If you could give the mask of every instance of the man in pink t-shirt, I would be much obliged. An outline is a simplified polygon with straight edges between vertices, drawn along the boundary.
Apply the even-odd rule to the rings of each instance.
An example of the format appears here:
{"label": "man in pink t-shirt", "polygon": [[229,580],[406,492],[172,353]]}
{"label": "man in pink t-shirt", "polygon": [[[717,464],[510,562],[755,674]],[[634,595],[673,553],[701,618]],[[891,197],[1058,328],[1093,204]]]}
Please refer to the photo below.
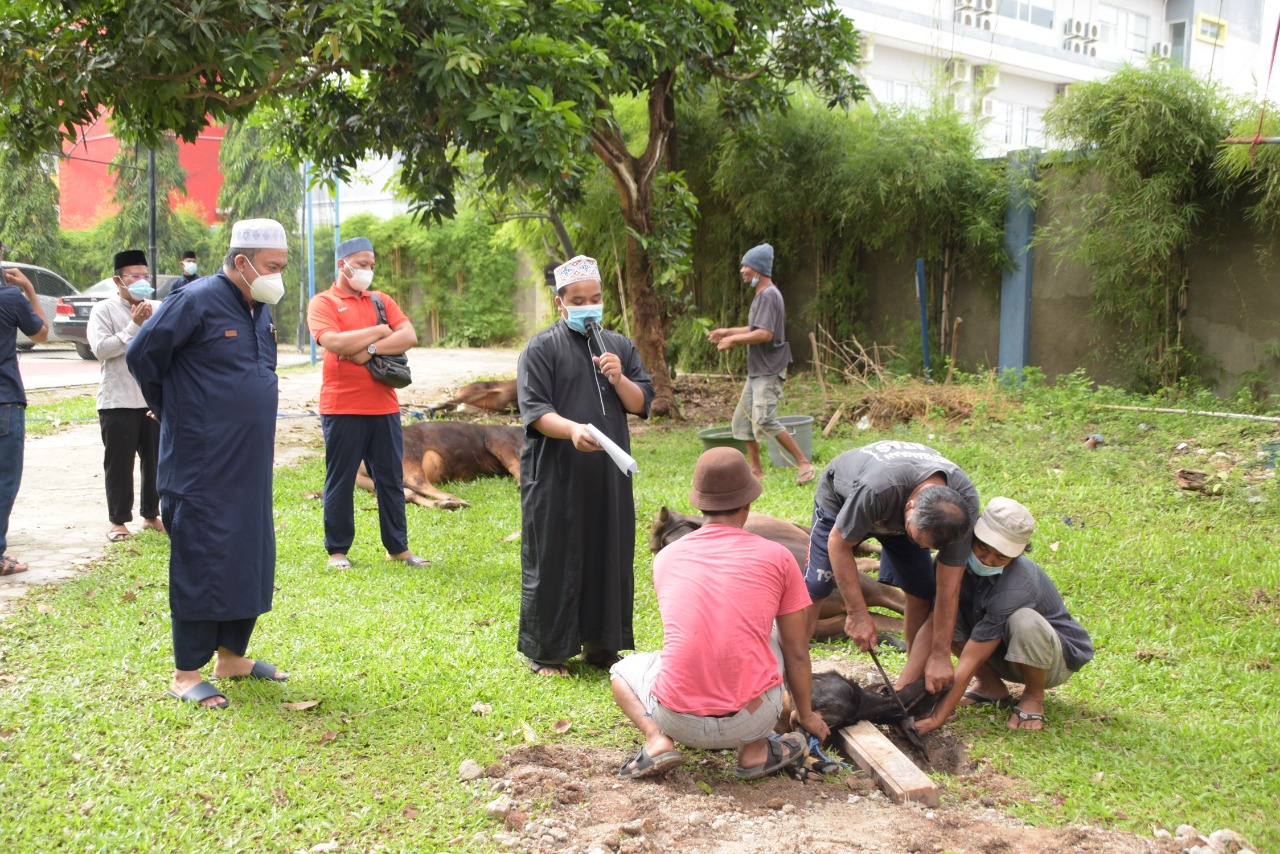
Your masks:
{"label": "man in pink t-shirt", "polygon": [[618,771],[624,779],[664,773],[684,762],[675,742],[706,749],[738,749],[737,776],[751,780],[801,761],[805,751],[804,740],[797,732],[775,737],[772,730],[783,707],[783,681],[793,697],[792,723],[825,740],[830,730],[811,707],[811,672],[805,611],[810,601],[799,566],[787,548],[741,529],[761,487],[738,450],[717,447],[702,454],[695,469],[690,502],[705,514],[705,526],[665,548],[654,560],[653,580],[664,628],[664,648],[657,652],[631,654],[610,670],[613,698],[646,739],[644,747]]}

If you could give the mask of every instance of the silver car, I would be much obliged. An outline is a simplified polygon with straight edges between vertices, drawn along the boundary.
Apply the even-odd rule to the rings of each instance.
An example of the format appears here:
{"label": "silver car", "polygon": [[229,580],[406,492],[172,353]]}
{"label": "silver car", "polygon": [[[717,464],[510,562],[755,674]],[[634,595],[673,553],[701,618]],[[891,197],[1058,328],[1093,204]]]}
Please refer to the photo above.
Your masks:
{"label": "silver car", "polygon": [[[45,268],[25,263],[4,261],[0,263],[1,268],[19,268],[32,283],[39,299],[50,333],[48,341],[66,340],[56,333],[53,325],[58,299],[62,297],[79,295],[76,289],[63,277]],[[17,330],[17,348],[24,351],[32,348],[34,344],[21,330]]]}

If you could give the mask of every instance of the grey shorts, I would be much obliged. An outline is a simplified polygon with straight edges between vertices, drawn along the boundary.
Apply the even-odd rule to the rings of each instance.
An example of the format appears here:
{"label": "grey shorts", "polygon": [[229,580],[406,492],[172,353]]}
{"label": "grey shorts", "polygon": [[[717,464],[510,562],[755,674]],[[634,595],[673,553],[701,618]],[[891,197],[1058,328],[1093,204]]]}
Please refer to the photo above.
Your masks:
{"label": "grey shorts", "polygon": [[[987,661],[1001,678],[1009,682],[1021,683],[1024,678],[1012,664],[1022,664],[1048,672],[1045,688],[1052,688],[1067,682],[1074,673],[1066,665],[1059,636],[1043,616],[1031,608],[1023,608],[1013,613],[1006,624],[1004,642]],[[968,640],[968,634],[957,625],[955,640],[962,643]]]}
{"label": "grey shorts", "polygon": [[[610,669],[610,679],[622,679],[638,697],[650,716],[664,734],[680,744],[702,749],[736,749],[772,734],[783,707],[783,685],[777,685],[760,695],[762,703],[753,711],[742,710],[736,714],[723,716],[703,716],[673,711],[663,706],[652,694],[652,687],[661,668],[662,651],[644,653],[635,653],[624,658]],[[780,645],[775,627],[771,641],[782,673]]]}
{"label": "grey shorts", "polygon": [[781,374],[769,376],[751,377],[745,383],[732,419],[732,432],[735,439],[746,441],[755,441],[762,444],[786,430],[777,417],[778,404],[782,391],[784,378]]}

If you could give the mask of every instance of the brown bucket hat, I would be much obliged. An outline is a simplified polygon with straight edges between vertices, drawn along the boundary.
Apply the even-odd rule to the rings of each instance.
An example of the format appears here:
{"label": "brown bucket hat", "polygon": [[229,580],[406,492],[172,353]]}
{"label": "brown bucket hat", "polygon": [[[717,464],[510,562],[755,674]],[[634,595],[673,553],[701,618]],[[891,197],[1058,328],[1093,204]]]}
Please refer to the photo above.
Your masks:
{"label": "brown bucket hat", "polygon": [[728,447],[717,447],[704,452],[698,459],[693,476],[693,487],[689,495],[691,505],[702,512],[722,512],[735,510],[751,503],[762,493],[761,483],[752,474],[741,451]]}

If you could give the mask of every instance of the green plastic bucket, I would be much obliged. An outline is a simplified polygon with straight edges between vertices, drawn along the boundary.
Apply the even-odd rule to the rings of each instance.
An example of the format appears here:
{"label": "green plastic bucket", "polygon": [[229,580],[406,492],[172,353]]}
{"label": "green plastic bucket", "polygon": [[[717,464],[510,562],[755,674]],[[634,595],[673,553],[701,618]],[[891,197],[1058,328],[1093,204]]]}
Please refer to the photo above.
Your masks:
{"label": "green plastic bucket", "polygon": [[697,435],[707,450],[717,447],[731,447],[745,453],[746,449],[745,441],[733,438],[731,426],[714,426],[697,431]]}

